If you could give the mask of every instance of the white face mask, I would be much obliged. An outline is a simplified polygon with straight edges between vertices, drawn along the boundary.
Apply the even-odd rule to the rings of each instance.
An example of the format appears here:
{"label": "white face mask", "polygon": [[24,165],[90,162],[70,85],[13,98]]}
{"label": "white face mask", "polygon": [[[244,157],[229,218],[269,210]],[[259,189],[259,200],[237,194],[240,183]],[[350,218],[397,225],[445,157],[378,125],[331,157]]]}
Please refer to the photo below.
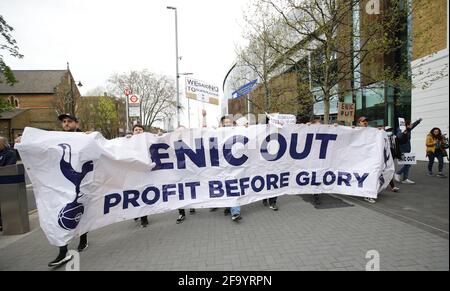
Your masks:
{"label": "white face mask", "polygon": [[388,137],[389,136],[393,136],[393,132],[387,132]]}

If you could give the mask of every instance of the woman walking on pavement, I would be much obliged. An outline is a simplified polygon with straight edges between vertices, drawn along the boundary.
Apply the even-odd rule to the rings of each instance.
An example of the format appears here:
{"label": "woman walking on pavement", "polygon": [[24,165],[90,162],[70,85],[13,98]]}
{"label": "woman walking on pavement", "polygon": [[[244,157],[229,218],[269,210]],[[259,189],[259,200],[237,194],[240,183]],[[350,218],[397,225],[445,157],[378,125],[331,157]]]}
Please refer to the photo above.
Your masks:
{"label": "woman walking on pavement", "polygon": [[443,174],[444,164],[444,159],[447,155],[446,149],[449,147],[448,143],[442,134],[441,130],[438,128],[433,128],[427,136],[426,141],[426,153],[429,160],[428,169],[428,176],[433,176],[433,167],[435,159],[437,159],[439,164],[438,163],[438,167],[439,173],[435,176],[438,177],[443,178],[447,177]]}

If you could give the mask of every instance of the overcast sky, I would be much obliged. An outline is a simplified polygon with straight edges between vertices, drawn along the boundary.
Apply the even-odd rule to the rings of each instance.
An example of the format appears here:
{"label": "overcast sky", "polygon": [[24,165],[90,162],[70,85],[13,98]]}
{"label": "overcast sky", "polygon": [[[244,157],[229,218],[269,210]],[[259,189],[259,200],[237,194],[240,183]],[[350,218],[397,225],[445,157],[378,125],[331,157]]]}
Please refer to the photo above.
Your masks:
{"label": "overcast sky", "polygon": [[[13,35],[18,43],[21,53],[25,55],[24,59],[4,58],[13,69],[58,70],[66,68],[66,62],[70,62],[70,69],[76,81],[81,81],[84,85],[80,90],[82,94],[98,86],[105,86],[110,74],[145,69],[157,73],[175,76],[175,21],[174,11],[165,8],[172,5],[178,8],[179,53],[182,58],[180,62],[180,73],[187,72],[194,73],[194,78],[214,84],[222,88],[223,79],[235,60],[235,46],[241,42],[242,28],[242,12],[251,0],[80,0],[0,0],[0,13],[9,24],[14,27]],[[204,107],[210,112],[208,122],[216,121],[221,109],[217,106],[208,105]],[[196,113],[205,106],[191,102],[192,126],[198,125]]]}

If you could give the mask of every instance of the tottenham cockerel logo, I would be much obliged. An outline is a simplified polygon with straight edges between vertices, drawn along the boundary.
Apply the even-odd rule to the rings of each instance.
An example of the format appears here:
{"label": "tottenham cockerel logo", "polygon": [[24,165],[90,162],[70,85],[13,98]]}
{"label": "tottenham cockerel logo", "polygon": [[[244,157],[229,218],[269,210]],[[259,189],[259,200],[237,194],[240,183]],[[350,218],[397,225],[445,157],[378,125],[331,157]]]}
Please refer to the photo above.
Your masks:
{"label": "tottenham cockerel logo", "polygon": [[[78,202],[78,201],[83,195],[80,190],[80,186],[82,181],[89,172],[93,171],[93,161],[89,161],[83,164],[82,168],[80,172],[75,171],[71,163],[71,159],[72,155],[71,150],[71,146],[68,144],[58,144],[63,150],[63,154],[60,163],[60,168],[65,178],[72,182],[75,187],[76,196],[74,201],[68,204],[59,212],[58,219],[58,223],[63,229],[68,230],[74,230],[78,225],[84,212],[84,208],[83,204]],[[67,157],[68,161],[65,161]]]}

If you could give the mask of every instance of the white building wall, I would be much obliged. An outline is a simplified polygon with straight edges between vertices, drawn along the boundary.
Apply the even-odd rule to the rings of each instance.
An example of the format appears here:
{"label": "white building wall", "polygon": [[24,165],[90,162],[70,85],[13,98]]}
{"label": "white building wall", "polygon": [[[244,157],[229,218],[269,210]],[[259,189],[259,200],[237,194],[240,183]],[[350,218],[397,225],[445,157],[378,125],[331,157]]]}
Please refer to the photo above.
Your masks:
{"label": "white building wall", "polygon": [[[412,150],[417,156],[417,160],[427,160],[425,144],[427,134],[435,127],[439,127],[444,133],[450,134],[449,129],[449,79],[448,75],[449,55],[448,47],[447,49],[415,61],[412,64],[413,83],[414,87],[412,91],[412,122],[420,118],[424,118],[422,122],[412,133]],[[426,75],[433,75],[433,73],[440,72],[447,74],[445,78],[432,82],[430,87],[424,89],[422,86],[426,80],[420,73],[422,72]]]}

